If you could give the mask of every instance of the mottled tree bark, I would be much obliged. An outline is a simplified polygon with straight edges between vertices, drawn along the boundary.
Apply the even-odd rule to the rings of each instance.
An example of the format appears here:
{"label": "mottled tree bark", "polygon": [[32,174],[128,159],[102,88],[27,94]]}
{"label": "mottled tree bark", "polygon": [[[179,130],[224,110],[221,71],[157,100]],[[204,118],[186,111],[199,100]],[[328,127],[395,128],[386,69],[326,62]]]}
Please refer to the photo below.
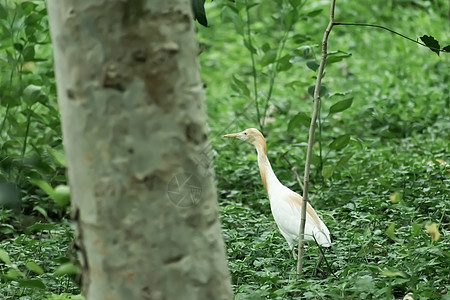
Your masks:
{"label": "mottled tree bark", "polygon": [[72,208],[77,230],[83,274],[83,291],[88,300],[113,299],[231,299],[232,295],[223,242],[221,237],[215,190],[208,152],[202,89],[196,60],[197,50],[189,0],[104,0],[100,1],[78,0],[48,0],[50,25],[55,57],[55,67],[72,199]]}

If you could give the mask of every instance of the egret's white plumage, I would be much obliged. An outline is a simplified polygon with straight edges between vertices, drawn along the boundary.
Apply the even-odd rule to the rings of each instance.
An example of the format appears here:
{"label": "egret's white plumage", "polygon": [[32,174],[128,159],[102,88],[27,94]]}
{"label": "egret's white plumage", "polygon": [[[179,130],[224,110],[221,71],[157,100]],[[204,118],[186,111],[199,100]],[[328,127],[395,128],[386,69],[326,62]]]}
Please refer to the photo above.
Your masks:
{"label": "egret's white plumage", "polygon": [[[256,128],[250,128],[238,133],[228,134],[223,137],[236,138],[242,140],[255,146],[258,154],[258,163],[262,180],[264,187],[267,192],[269,197],[271,210],[276,223],[281,233],[284,237],[295,255],[294,249],[299,237],[299,232],[301,216],[301,210],[303,199],[301,196],[280,183],[273,171],[267,156],[266,143],[263,135]],[[331,246],[331,242],[329,230],[318,216],[310,204],[308,202],[307,207],[305,231],[305,240],[316,240],[319,245],[326,247]]]}

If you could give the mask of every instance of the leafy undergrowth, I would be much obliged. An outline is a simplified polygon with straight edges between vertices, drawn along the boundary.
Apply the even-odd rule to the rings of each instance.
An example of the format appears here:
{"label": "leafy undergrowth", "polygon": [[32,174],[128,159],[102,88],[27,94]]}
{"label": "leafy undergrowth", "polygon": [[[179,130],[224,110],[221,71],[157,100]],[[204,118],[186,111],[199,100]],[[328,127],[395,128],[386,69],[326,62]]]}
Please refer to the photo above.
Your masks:
{"label": "leafy undergrowth", "polygon": [[75,261],[75,252],[72,245],[73,233],[70,223],[65,219],[58,223],[45,223],[37,222],[30,226],[23,232],[0,242],[0,259],[2,263],[0,267],[0,299],[57,299],[61,300],[70,299],[82,299],[80,298],[70,298],[75,294],[79,294],[79,289],[76,283],[76,274],[78,270],[70,261]]}
{"label": "leafy undergrowth", "polygon": [[[320,252],[316,245],[307,245],[304,275],[296,276],[296,264],[272,217],[268,199],[261,184],[254,147],[240,142],[220,139],[222,134],[260,126],[260,118],[266,118],[263,131],[268,143],[268,155],[274,170],[281,182],[298,192],[299,188],[286,160],[296,167],[302,179],[311,104],[308,87],[314,83],[314,62],[318,63],[318,45],[327,22],[328,2],[310,2],[299,12],[300,20],[285,42],[283,53],[275,57],[272,52],[283,43],[283,22],[278,22],[287,1],[279,1],[250,4],[250,15],[254,20],[247,24],[246,1],[236,1],[236,9],[223,8],[224,1],[220,5],[210,4],[210,29],[200,29],[200,38],[207,44],[201,56],[203,76],[208,85],[206,92],[212,143],[215,150],[215,167],[223,232],[236,299],[401,299],[410,292],[413,299],[450,299],[450,198],[450,168],[437,160],[450,163],[450,93],[448,87],[448,54],[437,55],[385,32],[355,27],[336,27],[330,36],[329,50],[339,61],[328,65],[323,83],[327,88],[322,97],[321,128],[317,131],[311,172],[311,202],[330,230],[333,246],[325,254],[328,264],[322,263],[319,271],[314,275]],[[449,37],[444,28],[443,2],[420,2],[422,6],[415,6],[408,2],[397,3],[374,0],[370,5],[347,1],[337,1],[337,17],[339,21],[381,24],[410,35],[432,32],[446,42]],[[241,22],[251,27],[252,44],[250,48],[248,33],[239,29]],[[279,71],[270,88],[274,67]],[[258,86],[255,92],[253,69],[256,74]],[[250,51],[254,54],[255,66],[252,66]],[[263,114],[266,101],[269,108],[267,115]],[[299,35],[308,36],[299,42]]]}
{"label": "leafy undergrowth", "polygon": [[[320,253],[316,245],[308,245],[304,276],[297,277],[295,273],[296,262],[291,255],[271,216],[269,205],[256,172],[242,172],[228,170],[237,180],[222,191],[221,211],[230,269],[237,299],[288,299],[300,296],[304,299],[382,299],[401,298],[409,292],[413,293],[414,299],[445,299],[449,297],[450,259],[448,232],[450,205],[450,172],[446,167],[428,165],[428,156],[410,156],[411,141],[404,145],[386,145],[380,148],[363,147],[340,175],[314,186],[312,202],[332,233],[333,247],[325,254],[329,266],[322,263],[320,275],[313,276]],[[429,223],[436,223],[441,236],[434,242],[424,227]],[[257,169],[256,161],[249,161],[249,167]],[[246,185],[241,185],[237,182],[246,181],[249,176],[252,180]],[[293,182],[292,189],[299,190]],[[238,191],[246,190],[245,195]]]}

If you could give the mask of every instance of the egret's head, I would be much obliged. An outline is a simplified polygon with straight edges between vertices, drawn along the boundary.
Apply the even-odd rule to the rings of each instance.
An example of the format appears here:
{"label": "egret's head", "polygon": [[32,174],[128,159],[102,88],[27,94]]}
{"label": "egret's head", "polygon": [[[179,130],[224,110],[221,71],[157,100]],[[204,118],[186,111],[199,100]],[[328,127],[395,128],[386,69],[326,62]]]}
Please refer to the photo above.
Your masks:
{"label": "egret's head", "polygon": [[261,133],[261,132],[254,128],[248,128],[241,132],[237,133],[228,134],[224,135],[224,137],[231,138],[235,138],[239,139],[256,146],[259,144],[260,145],[264,145],[265,148],[265,141],[264,137]]}

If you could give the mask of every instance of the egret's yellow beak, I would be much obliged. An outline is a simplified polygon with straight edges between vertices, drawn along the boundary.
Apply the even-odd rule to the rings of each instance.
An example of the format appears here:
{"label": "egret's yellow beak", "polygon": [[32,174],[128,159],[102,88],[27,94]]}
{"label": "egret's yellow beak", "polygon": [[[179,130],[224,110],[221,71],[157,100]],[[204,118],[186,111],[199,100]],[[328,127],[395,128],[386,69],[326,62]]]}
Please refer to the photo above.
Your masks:
{"label": "egret's yellow beak", "polygon": [[240,133],[233,133],[229,134],[226,134],[222,137],[231,138],[238,138]]}

